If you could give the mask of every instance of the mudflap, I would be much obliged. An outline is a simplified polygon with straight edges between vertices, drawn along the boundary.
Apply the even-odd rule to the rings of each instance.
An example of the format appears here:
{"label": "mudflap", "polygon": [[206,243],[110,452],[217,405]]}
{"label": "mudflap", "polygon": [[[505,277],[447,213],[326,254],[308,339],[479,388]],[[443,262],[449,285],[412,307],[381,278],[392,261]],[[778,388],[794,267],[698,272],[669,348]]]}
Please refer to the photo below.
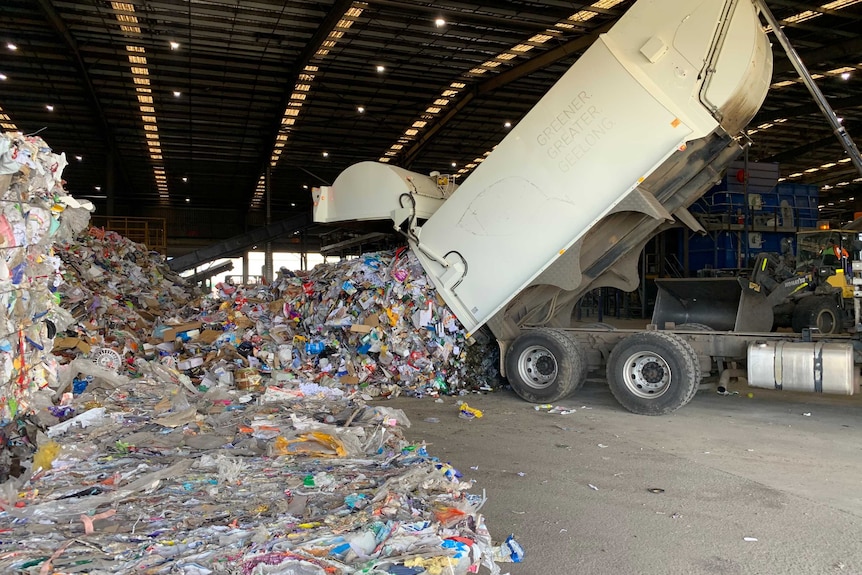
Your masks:
{"label": "mudflap", "polygon": [[753,332],[771,332],[773,325],[773,310],[760,286],[744,278],[730,277],[732,278],[660,278],[655,280],[658,290],[652,323],[663,329],[669,324],[679,325],[689,323],[694,323],[706,325],[718,331]]}

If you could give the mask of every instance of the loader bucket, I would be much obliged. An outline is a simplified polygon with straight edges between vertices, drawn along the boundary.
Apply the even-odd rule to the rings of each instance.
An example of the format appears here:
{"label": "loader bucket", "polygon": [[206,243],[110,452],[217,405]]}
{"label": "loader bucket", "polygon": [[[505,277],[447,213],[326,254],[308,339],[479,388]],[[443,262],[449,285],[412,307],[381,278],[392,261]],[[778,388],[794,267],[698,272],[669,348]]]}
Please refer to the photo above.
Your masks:
{"label": "loader bucket", "polygon": [[670,322],[678,326],[682,324],[702,324],[718,331],[753,332],[768,332],[772,330],[773,322],[773,311],[765,296],[756,284],[750,284],[746,278],[684,278],[676,279],[664,278],[655,280],[658,289],[652,322],[662,329]]}

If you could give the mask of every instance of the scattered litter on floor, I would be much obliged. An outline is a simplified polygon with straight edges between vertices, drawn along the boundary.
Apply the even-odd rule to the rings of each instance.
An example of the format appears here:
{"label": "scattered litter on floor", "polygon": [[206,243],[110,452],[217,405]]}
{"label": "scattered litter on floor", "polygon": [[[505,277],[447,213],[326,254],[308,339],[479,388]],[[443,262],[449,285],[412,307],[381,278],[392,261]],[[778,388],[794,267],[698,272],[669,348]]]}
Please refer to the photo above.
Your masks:
{"label": "scattered litter on floor", "polygon": [[806,412],[801,415],[808,417],[811,417],[812,413],[810,412]]}
{"label": "scattered litter on floor", "polygon": [[[125,572],[207,574],[225,573],[310,575],[468,573],[483,565],[492,575],[501,573],[495,561],[521,561],[524,551],[511,536],[495,547],[480,511],[486,500],[459,471],[429,454],[424,443],[407,443],[401,430],[411,425],[404,412],[369,402],[401,394],[435,397],[493,390],[498,384],[496,346],[472,341],[439,298],[410,250],[370,254],[300,274],[282,270],[276,282],[248,289],[221,283],[215,297],[190,287],[167,267],[164,257],[111,231],[88,227],[91,204],[75,200],[61,188],[65,156],[53,153],[42,138],[0,134],[0,237],[5,258],[0,258],[1,310],[7,329],[0,342],[0,533],[0,573],[111,573]],[[482,413],[462,403],[458,410],[478,419]]]}
{"label": "scattered litter on floor", "polygon": [[743,540],[747,542],[757,542],[758,540],[757,538],[753,537],[744,537]]}
{"label": "scattered litter on floor", "polygon": [[658,494],[664,493],[666,491],[662,488],[647,488],[647,491],[651,493]]}
{"label": "scattered litter on floor", "polygon": [[470,407],[466,402],[460,401],[457,404],[459,408],[459,417],[463,419],[469,419],[467,420],[477,419],[483,417],[483,411]]}
{"label": "scattered litter on floor", "polygon": [[555,406],[551,404],[543,404],[534,406],[534,411],[545,411],[550,414],[563,415],[568,415],[576,412],[576,408],[569,408],[561,406]]}
{"label": "scattered litter on floor", "polygon": [[504,544],[496,548],[495,560],[501,562],[514,562],[518,563],[522,561],[524,556],[524,551],[518,542],[514,539],[514,535],[510,535],[506,540]]}
{"label": "scattered litter on floor", "polygon": [[600,489],[596,486],[592,484],[588,484],[589,488],[593,490],[598,490]]}

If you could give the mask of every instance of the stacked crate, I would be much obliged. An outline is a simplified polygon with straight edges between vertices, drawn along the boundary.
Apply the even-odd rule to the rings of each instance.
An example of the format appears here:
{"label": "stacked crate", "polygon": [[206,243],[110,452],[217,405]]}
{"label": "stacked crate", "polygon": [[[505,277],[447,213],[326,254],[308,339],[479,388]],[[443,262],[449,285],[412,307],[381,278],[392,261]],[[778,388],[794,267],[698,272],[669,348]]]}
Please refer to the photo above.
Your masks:
{"label": "stacked crate", "polygon": [[796,231],[816,228],[818,216],[818,202],[819,190],[817,186],[779,182],[779,164],[751,163],[735,162],[729,166],[722,180],[691,207],[691,211],[701,222],[708,233],[704,236],[696,234],[680,238],[688,242],[690,275],[695,275],[704,270],[743,269],[748,267],[760,252],[780,252],[782,240],[789,237],[795,241]]}

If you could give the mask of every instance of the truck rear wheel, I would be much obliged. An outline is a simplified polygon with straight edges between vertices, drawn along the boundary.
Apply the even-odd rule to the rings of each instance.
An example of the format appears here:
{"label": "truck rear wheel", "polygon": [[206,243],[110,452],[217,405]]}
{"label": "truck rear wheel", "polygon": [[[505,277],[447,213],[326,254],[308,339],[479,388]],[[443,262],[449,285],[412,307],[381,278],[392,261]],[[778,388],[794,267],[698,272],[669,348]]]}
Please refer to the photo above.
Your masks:
{"label": "truck rear wheel", "polygon": [[506,372],[507,378],[516,394],[527,401],[535,403],[553,402],[572,393],[581,387],[586,379],[587,363],[583,349],[563,332],[551,329],[537,329],[525,333],[515,339],[507,354],[506,361]]}
{"label": "truck rear wheel", "polygon": [[799,333],[805,328],[816,328],[820,333],[827,334],[843,333],[843,311],[833,297],[812,295],[802,299],[795,307],[792,318],[792,327],[795,333]]}
{"label": "truck rear wheel", "polygon": [[[707,355],[698,356],[695,352],[695,359],[699,364],[701,372],[701,378],[705,374],[709,375],[711,371],[713,362],[712,357]],[[676,326],[676,330],[704,331],[709,332],[714,331],[714,329],[707,325],[699,323],[686,323]],[[700,382],[699,380],[697,385],[692,388],[692,397],[695,395],[699,387]]]}
{"label": "truck rear wheel", "polygon": [[607,366],[607,378],[612,393],[622,406],[634,413],[645,415],[661,415],[669,413],[685,405],[694,397],[701,379],[701,371],[697,356],[689,343],[675,334],[655,331],[640,333],[630,336],[618,343],[611,352]]}

